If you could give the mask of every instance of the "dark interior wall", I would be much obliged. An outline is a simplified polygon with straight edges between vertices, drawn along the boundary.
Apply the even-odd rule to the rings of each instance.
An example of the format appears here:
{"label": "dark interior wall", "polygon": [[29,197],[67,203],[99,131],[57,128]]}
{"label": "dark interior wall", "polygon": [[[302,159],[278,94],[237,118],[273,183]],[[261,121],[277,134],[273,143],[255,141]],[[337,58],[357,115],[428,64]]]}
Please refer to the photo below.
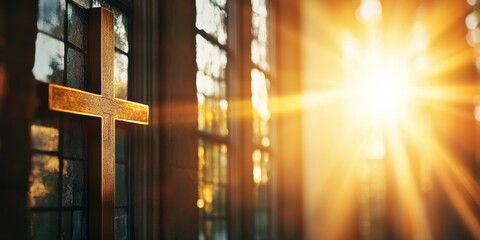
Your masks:
{"label": "dark interior wall", "polygon": [[31,158],[30,147],[30,124],[36,106],[35,93],[35,83],[32,72],[35,53],[37,6],[37,0],[20,0],[16,1],[2,0],[0,4],[0,197],[0,239],[27,239],[27,201],[28,179]]}
{"label": "dark interior wall", "polygon": [[[303,233],[302,214],[303,204],[302,169],[303,165],[302,158],[302,112],[300,108],[294,110],[279,113],[275,116],[276,128],[276,135],[274,140],[277,145],[275,149],[275,157],[278,158],[277,168],[277,212],[278,216],[277,223],[277,229],[278,239],[302,239]],[[278,99],[289,99],[286,103],[291,106],[301,106],[301,99],[293,96],[300,96],[302,91],[301,60],[301,19],[300,17],[301,1],[280,0],[278,1],[271,1],[274,14],[274,34],[275,69],[274,69],[276,81],[273,85],[273,90]]]}
{"label": "dark interior wall", "polygon": [[197,136],[196,76],[195,43],[195,0],[166,0],[159,3],[160,34],[158,78],[158,96],[160,140],[159,150],[161,174],[161,191],[160,222],[162,239],[198,239],[198,210],[196,206],[196,201],[198,197],[197,188],[198,175]]}

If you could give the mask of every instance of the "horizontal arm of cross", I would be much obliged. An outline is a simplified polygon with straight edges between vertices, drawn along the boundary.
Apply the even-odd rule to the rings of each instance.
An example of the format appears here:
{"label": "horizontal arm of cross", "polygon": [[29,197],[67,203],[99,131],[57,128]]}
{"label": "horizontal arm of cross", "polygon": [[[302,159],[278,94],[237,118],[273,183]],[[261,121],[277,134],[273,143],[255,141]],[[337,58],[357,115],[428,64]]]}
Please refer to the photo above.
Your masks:
{"label": "horizontal arm of cross", "polygon": [[49,84],[48,89],[49,93],[48,98],[49,109],[64,112],[90,116],[101,117],[107,114],[112,115],[117,120],[147,125],[149,112],[147,105],[114,98],[107,98],[101,95],[91,93],[55,84]]}

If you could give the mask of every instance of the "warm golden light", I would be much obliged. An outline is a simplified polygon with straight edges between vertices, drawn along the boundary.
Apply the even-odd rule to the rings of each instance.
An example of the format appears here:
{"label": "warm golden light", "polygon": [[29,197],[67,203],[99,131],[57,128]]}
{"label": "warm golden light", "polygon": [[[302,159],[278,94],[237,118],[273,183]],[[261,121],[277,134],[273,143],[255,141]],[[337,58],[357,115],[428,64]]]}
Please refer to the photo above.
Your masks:
{"label": "warm golden light", "polygon": [[362,79],[360,92],[361,98],[361,106],[360,106],[369,117],[382,118],[382,119],[395,117],[395,114],[401,111],[406,101],[406,89],[405,82],[408,80],[406,76],[406,71],[393,66],[380,66],[382,65],[370,68],[365,79]]}
{"label": "warm golden light", "polygon": [[360,6],[357,10],[356,15],[358,20],[361,21],[368,23],[379,23],[381,19],[382,15],[382,8],[381,4],[379,0],[363,0]]}
{"label": "warm golden light", "polygon": [[[461,226],[471,239],[480,239],[480,218],[477,212],[480,205],[480,186],[478,182],[478,134],[480,123],[479,93],[478,74],[480,63],[480,13],[478,0],[456,1],[418,1],[399,3],[395,1],[361,0],[352,5],[350,1],[341,1],[344,5],[321,5],[316,9],[306,6],[309,38],[305,40],[307,47],[305,61],[306,89],[316,89],[302,95],[302,106],[305,110],[306,160],[306,209],[320,209],[311,213],[305,212],[308,220],[316,223],[309,225],[309,239],[389,239],[392,235],[402,239],[438,239],[457,230],[444,227],[453,222]],[[353,225],[359,230],[358,235],[345,233],[345,228]],[[445,208],[456,216],[452,221],[441,211]],[[309,23],[316,19],[323,20],[323,24]],[[325,29],[320,34],[316,29]],[[273,109],[272,115],[280,110]]]}

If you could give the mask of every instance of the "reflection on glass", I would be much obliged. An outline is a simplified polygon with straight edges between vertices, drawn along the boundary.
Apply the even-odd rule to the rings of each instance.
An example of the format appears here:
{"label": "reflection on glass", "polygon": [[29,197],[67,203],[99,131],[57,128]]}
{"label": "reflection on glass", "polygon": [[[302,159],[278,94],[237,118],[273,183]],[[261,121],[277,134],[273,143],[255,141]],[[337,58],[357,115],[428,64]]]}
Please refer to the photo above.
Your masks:
{"label": "reflection on glass", "polygon": [[39,0],[39,5],[38,18],[37,25],[38,29],[46,32],[60,38],[63,38],[64,26],[65,0]]}
{"label": "reflection on glass", "polygon": [[271,114],[269,108],[269,96],[270,82],[266,78],[264,73],[256,69],[252,69],[251,74],[251,79],[252,103],[254,112],[253,113],[253,134],[254,142],[262,145],[267,147],[270,145],[269,130],[270,132],[269,126]]}
{"label": "reflection on glass", "polygon": [[128,58],[126,55],[119,53],[115,53],[114,64],[114,78],[115,96],[116,98],[127,99],[127,94],[128,88],[127,90],[128,82]]}
{"label": "reflection on glass", "polygon": [[118,163],[116,164],[115,165],[115,203],[116,205],[125,206],[127,205],[127,179],[126,166],[127,165]]}
{"label": "reflection on glass", "polygon": [[30,237],[29,239],[35,240],[54,239],[58,239],[58,213],[54,212],[36,212],[30,214],[29,219],[30,223],[29,227]]}
{"label": "reflection on glass", "polygon": [[59,84],[63,84],[64,60],[64,43],[42,33],[37,33],[36,45],[35,62],[34,67],[32,71],[36,79],[41,81]]}
{"label": "reflection on glass", "polygon": [[68,211],[62,213],[62,226],[61,233],[62,239],[68,240],[69,239],[86,239],[86,218],[84,214],[80,211]]}
{"label": "reflection on glass", "polygon": [[125,163],[128,158],[127,152],[128,150],[128,143],[127,132],[123,129],[119,127],[117,127],[115,133],[115,158],[116,162],[121,162]]}
{"label": "reflection on glass", "polygon": [[217,239],[213,236],[220,234],[222,236],[226,236],[226,227],[212,228],[212,219],[225,219],[226,215],[226,209],[227,191],[226,187],[227,183],[227,161],[227,146],[224,144],[216,144],[203,140],[199,140],[198,154],[199,162],[199,169],[198,176],[199,180],[198,189],[198,193],[199,197],[197,201],[197,206],[200,212],[200,238],[209,239]]}
{"label": "reflection on glass", "polygon": [[114,9],[115,20],[114,23],[115,43],[115,46],[126,53],[128,53],[129,49],[128,42],[128,33],[127,28],[128,20],[125,15],[118,11],[118,10]]}
{"label": "reflection on glass", "polygon": [[76,121],[72,118],[68,118],[68,120],[64,121],[63,138],[63,154],[64,156],[78,159],[82,159],[84,157],[85,139],[85,132],[82,125],[80,121]]}
{"label": "reflection on glass", "polygon": [[58,128],[42,126],[40,125],[32,125],[31,128],[32,144],[33,148],[37,150],[50,151],[57,151],[58,149],[58,141],[59,133]]}
{"label": "reflection on glass", "polygon": [[81,206],[83,201],[84,183],[84,167],[82,161],[77,161],[63,160],[63,171],[62,178],[63,176],[62,189],[62,206]]}
{"label": "reflection on glass", "polygon": [[266,0],[252,0],[252,31],[253,39],[251,43],[251,58],[252,62],[256,64],[264,70],[269,70],[268,55],[268,38],[267,11]]}
{"label": "reflection on glass", "polygon": [[115,233],[116,239],[128,239],[128,231],[127,225],[129,218],[127,211],[129,203],[128,202],[129,191],[128,186],[128,169],[128,162],[129,158],[128,151],[129,140],[128,135],[126,130],[117,124],[115,135],[115,204],[116,209],[115,226]]}
{"label": "reflection on glass", "polygon": [[215,37],[220,44],[225,44],[227,39],[226,26],[226,17],[227,15],[225,9],[226,0],[221,0],[214,2],[207,0],[196,0],[196,8],[197,12],[196,21],[196,27],[201,30],[203,30],[207,33]]}
{"label": "reflection on glass", "polygon": [[86,18],[86,16],[85,11],[71,4],[68,4],[68,8],[67,12],[68,16],[68,41],[74,44],[79,48],[83,48],[84,42],[83,44],[84,38],[84,33]]}
{"label": "reflection on glass", "polygon": [[127,213],[125,209],[120,208],[115,210],[115,240],[124,240],[128,239],[128,218]]}
{"label": "reflection on glass", "polygon": [[71,48],[67,48],[67,75],[66,84],[67,86],[82,90],[85,90],[84,75],[84,57],[83,53],[77,51]]}
{"label": "reflection on glass", "polygon": [[58,157],[41,154],[34,154],[32,158],[32,168],[31,173],[29,179],[30,184],[29,193],[30,206],[34,207],[47,206],[56,206],[58,202],[58,184],[59,178],[58,174],[59,170],[59,162]]}

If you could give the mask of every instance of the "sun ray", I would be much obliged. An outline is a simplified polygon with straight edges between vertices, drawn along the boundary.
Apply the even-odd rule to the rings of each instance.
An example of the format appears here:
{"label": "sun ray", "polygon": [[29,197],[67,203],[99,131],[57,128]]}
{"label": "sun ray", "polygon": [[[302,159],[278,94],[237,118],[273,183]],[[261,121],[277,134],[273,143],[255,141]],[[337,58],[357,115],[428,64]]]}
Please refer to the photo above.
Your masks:
{"label": "sun ray", "polygon": [[[436,239],[441,232],[438,228],[438,220],[429,201],[439,200],[431,193],[441,189],[473,237],[480,238],[480,220],[474,211],[480,204],[480,187],[468,162],[472,161],[476,151],[471,130],[476,127],[475,118],[480,122],[480,107],[474,108],[480,100],[480,89],[475,68],[475,50],[467,45],[465,19],[471,8],[466,2],[450,1],[401,1],[360,0],[353,3],[342,1],[326,1],[307,11],[324,13],[320,19],[331,17],[337,21],[321,21],[318,25],[324,35],[321,44],[315,43],[316,37],[304,39],[305,43],[324,57],[332,69],[319,77],[321,82],[316,86],[325,90],[305,93],[299,103],[296,95],[292,98],[274,99],[275,104],[282,104],[274,112],[280,114],[301,110],[310,111],[323,110],[318,121],[325,125],[332,125],[324,137],[334,143],[322,156],[326,161],[323,165],[325,174],[318,177],[320,188],[328,190],[328,197],[321,202],[331,207],[326,213],[327,223],[322,235],[332,239],[342,237],[341,226],[356,211],[363,211],[364,205],[352,208],[351,201],[343,198],[359,197],[360,192],[379,191],[375,194],[385,194],[387,206],[381,225],[368,225],[369,229],[386,227],[389,223],[397,226],[388,226],[406,239]],[[384,181],[386,190],[375,190],[370,186],[361,186],[354,181],[364,181],[366,176],[369,180],[361,183]],[[383,177],[379,177],[365,169],[383,166]],[[335,16],[326,12],[328,8],[343,9]],[[337,189],[332,190],[332,181],[337,183]],[[345,190],[358,187],[354,193]],[[364,239],[372,237],[367,234]]]}

